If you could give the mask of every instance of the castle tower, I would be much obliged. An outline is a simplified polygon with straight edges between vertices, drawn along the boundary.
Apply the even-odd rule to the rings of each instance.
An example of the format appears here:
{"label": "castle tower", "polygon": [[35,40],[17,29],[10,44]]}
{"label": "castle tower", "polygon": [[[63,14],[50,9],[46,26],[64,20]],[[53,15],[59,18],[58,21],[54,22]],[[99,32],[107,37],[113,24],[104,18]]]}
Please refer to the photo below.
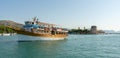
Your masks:
{"label": "castle tower", "polygon": [[80,27],[78,27],[78,30],[80,30]]}
{"label": "castle tower", "polygon": [[97,34],[97,26],[91,26],[91,32],[90,30],[91,34]]}

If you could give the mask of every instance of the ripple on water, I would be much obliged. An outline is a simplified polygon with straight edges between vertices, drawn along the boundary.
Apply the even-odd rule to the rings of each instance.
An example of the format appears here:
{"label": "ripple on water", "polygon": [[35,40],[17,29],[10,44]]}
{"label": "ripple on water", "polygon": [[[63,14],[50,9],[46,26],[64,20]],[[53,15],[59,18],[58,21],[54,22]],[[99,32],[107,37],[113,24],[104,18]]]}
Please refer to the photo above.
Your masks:
{"label": "ripple on water", "polygon": [[27,36],[23,35],[10,36],[4,37],[5,36],[0,36],[0,58],[120,58],[119,53],[120,55],[119,49],[120,51],[120,35],[115,34],[113,35],[69,35],[69,37],[65,40],[48,41],[39,41],[17,42],[18,39],[38,39],[38,37]]}

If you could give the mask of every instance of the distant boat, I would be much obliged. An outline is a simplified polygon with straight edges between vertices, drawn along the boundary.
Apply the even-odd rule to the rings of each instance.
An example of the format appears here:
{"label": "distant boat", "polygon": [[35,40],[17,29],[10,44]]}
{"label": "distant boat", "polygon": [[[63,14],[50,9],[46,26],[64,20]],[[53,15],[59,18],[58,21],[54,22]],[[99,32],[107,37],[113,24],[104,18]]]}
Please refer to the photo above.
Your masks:
{"label": "distant boat", "polygon": [[1,33],[0,36],[2,35]]}
{"label": "distant boat", "polygon": [[47,39],[50,40],[48,39],[53,40],[51,39],[55,40],[64,39],[68,36],[68,30],[65,28],[58,27],[57,25],[53,24],[45,23],[41,22],[40,23],[36,17],[32,19],[34,20],[32,21],[25,21],[25,24],[21,30],[17,30],[16,28],[16,31],[17,33],[27,35],[34,36],[38,36],[43,38],[43,41],[45,39],[46,41]]}
{"label": "distant boat", "polygon": [[3,33],[0,35],[5,36],[10,36],[12,34],[8,33]]}
{"label": "distant boat", "polygon": [[17,34],[15,33],[4,33],[0,34],[2,36],[13,36]]}
{"label": "distant boat", "polygon": [[16,34],[16,33],[12,31],[14,30],[7,28],[7,27],[5,24],[4,26],[0,26],[1,27],[1,31],[0,36],[12,36]]}

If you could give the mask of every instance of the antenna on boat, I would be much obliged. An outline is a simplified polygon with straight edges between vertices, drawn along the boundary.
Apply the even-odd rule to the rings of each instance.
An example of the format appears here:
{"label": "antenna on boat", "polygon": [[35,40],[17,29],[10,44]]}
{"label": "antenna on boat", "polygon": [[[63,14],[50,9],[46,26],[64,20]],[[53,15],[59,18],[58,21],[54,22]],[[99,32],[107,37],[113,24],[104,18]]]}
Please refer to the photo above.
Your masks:
{"label": "antenna on boat", "polygon": [[37,23],[39,19],[37,17],[36,19]]}
{"label": "antenna on boat", "polygon": [[38,25],[38,20],[39,20],[37,17],[36,22]]}
{"label": "antenna on boat", "polygon": [[37,17],[34,17],[33,20],[35,22]]}
{"label": "antenna on boat", "polygon": [[38,24],[38,20],[40,20],[36,17],[34,17],[33,20],[34,23]]}

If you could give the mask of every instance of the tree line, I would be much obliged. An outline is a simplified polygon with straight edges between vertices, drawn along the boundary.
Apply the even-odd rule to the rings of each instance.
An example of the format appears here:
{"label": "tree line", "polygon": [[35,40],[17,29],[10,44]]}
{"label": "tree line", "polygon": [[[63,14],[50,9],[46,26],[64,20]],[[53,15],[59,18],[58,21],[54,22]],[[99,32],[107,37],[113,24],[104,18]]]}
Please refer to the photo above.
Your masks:
{"label": "tree line", "polygon": [[90,30],[86,29],[82,30],[83,29],[71,29],[71,31],[70,29],[68,33],[71,34],[90,34]]}
{"label": "tree line", "polygon": [[3,25],[0,25],[0,33],[14,33],[16,32],[12,29]]}

